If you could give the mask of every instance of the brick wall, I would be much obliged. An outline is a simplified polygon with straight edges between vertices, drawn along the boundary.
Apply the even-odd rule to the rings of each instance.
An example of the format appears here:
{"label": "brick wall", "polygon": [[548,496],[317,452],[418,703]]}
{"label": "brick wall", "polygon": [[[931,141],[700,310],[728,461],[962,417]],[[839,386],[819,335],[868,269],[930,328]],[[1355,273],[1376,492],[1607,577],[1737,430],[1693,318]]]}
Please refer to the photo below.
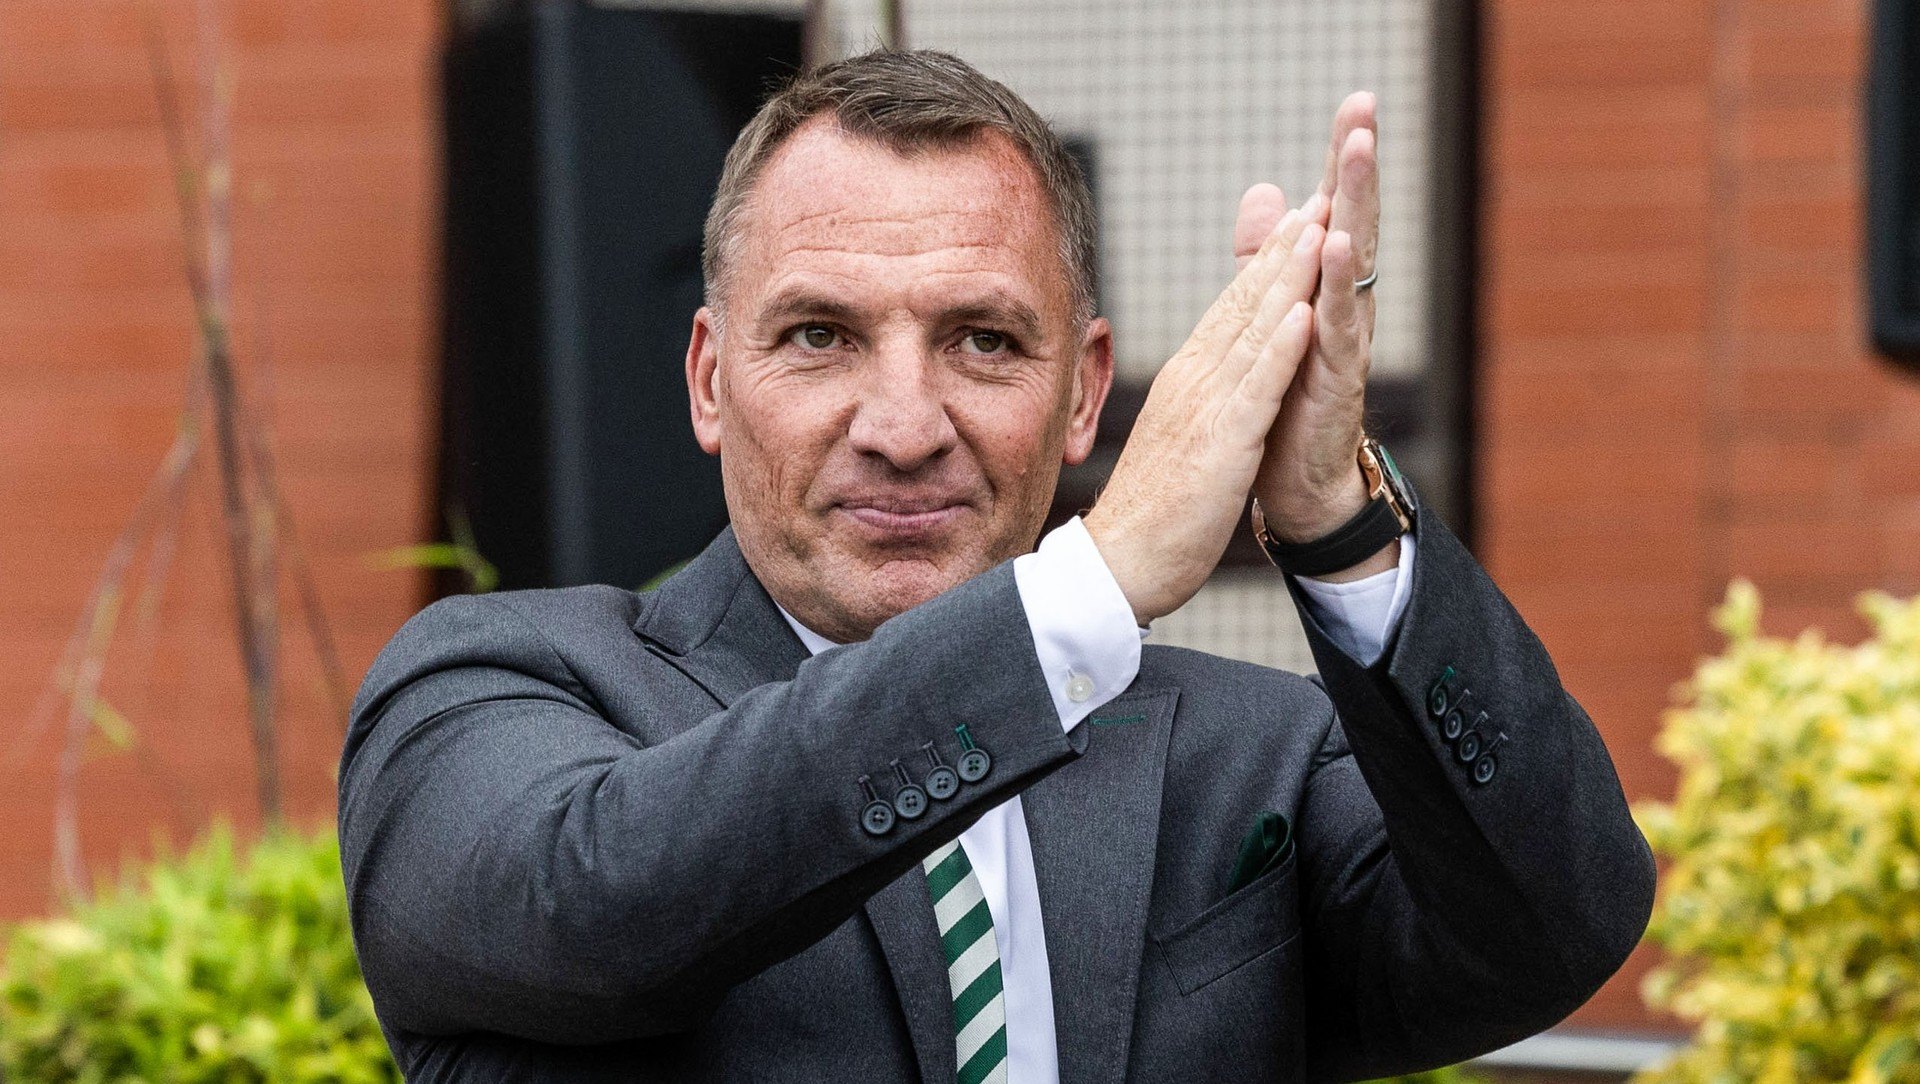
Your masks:
{"label": "brick wall", "polygon": [[[193,353],[174,200],[150,81],[141,0],[5,0],[0,7],[0,510],[0,699],[9,717],[0,727],[0,918],[47,906],[55,742],[47,736],[18,755],[23,727],[115,535],[168,446]],[[426,483],[435,176],[432,70],[439,6],[426,0],[234,0],[224,5],[234,103],[236,321],[244,378],[276,418],[279,471],[352,681],[419,600],[412,576],[369,569],[364,555],[417,538]],[[181,528],[180,554],[150,653],[125,636],[105,692],[139,730],[136,752],[96,757],[84,770],[86,856],[99,868],[146,844],[156,823],[180,839],[215,813],[251,824],[255,815],[245,705],[209,476],[203,473]],[[285,641],[284,770],[290,809],[303,820],[330,817],[341,721],[327,706],[308,644],[290,627]],[[178,67],[193,57],[185,0],[160,6]]]}
{"label": "brick wall", "polygon": [[[1920,382],[1874,357],[1866,338],[1862,257],[1865,0],[1491,0],[1484,8],[1479,430],[1483,558],[1549,646],[1568,685],[1602,726],[1633,795],[1670,794],[1672,774],[1650,749],[1662,709],[1699,654],[1717,646],[1706,617],[1732,576],[1750,577],[1762,590],[1773,632],[1818,625],[1849,639],[1864,632],[1850,601],[1863,588],[1920,591]],[[1641,961],[1581,1014],[1587,1024],[1634,1023]]]}

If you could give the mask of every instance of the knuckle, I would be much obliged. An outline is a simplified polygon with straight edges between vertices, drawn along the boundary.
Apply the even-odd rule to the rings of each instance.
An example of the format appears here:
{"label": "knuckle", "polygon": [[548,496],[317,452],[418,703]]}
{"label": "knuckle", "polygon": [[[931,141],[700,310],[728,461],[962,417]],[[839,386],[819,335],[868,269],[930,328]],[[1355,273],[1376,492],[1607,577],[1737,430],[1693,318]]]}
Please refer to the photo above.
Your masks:
{"label": "knuckle", "polygon": [[1237,319],[1243,319],[1253,311],[1259,299],[1257,287],[1249,275],[1243,274],[1231,281],[1223,292],[1222,299],[1228,312]]}

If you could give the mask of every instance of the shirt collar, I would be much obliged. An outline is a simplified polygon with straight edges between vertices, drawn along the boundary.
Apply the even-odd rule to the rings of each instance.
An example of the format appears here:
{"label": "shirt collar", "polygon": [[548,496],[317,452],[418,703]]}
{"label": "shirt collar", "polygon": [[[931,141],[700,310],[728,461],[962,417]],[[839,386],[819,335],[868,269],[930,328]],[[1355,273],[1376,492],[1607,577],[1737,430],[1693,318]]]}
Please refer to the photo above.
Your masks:
{"label": "shirt collar", "polygon": [[811,656],[838,645],[803,625],[775,601],[775,606],[808,650]]}

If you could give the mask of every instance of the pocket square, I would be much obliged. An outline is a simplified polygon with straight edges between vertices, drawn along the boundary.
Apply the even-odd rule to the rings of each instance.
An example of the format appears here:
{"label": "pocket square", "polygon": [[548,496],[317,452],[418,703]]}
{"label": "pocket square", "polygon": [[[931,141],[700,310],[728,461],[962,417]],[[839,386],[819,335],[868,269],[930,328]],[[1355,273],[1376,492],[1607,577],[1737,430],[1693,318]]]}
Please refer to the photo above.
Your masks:
{"label": "pocket square", "polygon": [[1276,811],[1261,811],[1257,815],[1253,826],[1241,841],[1237,858],[1229,882],[1229,895],[1284,863],[1291,854],[1294,846],[1288,819]]}

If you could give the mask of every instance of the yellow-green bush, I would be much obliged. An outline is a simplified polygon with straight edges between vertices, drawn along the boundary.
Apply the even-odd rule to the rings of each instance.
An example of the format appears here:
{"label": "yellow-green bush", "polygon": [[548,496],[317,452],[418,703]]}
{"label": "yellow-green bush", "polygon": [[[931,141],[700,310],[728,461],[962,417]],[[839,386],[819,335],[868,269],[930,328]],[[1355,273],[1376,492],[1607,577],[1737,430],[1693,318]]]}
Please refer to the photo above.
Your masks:
{"label": "yellow-green bush", "polygon": [[136,878],[59,918],[23,923],[11,932],[0,967],[0,1080],[26,1082],[165,1082],[386,1084],[399,1079],[373,1013],[350,940],[337,844],[331,832],[271,834],[239,858],[230,832],[218,828],[183,856],[155,862]]}
{"label": "yellow-green bush", "polygon": [[1729,641],[1723,655],[1704,661],[1686,688],[1684,705],[1668,714],[1658,747],[1682,772],[1673,804],[1643,804],[1636,813],[1656,851],[1670,861],[1649,935],[1671,958],[1646,980],[1646,1000],[1698,1024],[1694,1042],[1669,1063],[1639,1077],[1641,1084],[1830,1082],[1920,1084],[1920,603],[1867,594],[1859,603],[1875,634],[1857,647],[1832,644],[1813,631],[1790,641],[1759,634],[1759,596],[1749,584],[1735,584],[1715,621]]}

